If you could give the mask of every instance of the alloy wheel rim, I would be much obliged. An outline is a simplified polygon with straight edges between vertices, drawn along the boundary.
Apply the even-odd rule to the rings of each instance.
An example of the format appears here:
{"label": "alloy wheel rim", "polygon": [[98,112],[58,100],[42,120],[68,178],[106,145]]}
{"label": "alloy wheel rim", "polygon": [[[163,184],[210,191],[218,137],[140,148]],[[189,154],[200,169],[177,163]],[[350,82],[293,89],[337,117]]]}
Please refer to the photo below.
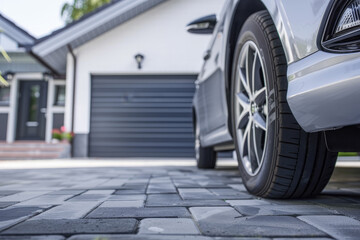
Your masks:
{"label": "alloy wheel rim", "polygon": [[259,172],[263,164],[266,147],[268,124],[268,101],[266,84],[266,80],[264,72],[264,65],[258,48],[253,41],[247,41],[241,50],[238,61],[235,84],[235,124],[238,148],[240,153],[241,160],[245,170],[249,175],[254,176]]}

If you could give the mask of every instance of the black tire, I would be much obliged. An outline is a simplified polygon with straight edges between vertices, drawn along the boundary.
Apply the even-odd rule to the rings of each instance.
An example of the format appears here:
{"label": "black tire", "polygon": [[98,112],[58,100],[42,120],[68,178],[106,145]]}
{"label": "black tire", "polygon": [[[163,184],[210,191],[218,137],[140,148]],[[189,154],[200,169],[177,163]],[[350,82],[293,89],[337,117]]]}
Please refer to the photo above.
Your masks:
{"label": "black tire", "polygon": [[193,121],[195,121],[194,125],[195,139],[195,156],[197,163],[197,167],[200,169],[214,169],[216,165],[217,156],[217,152],[215,151],[214,151],[213,147],[203,147],[201,146],[200,137],[200,131],[199,126],[196,120]]}
{"label": "black tire", "polygon": [[[247,190],[254,195],[267,198],[300,198],[313,196],[321,192],[328,182],[333,172],[337,157],[337,153],[329,153],[326,148],[323,133],[307,133],[302,130],[293,116],[286,100],[287,88],[287,62],[277,31],[271,18],[267,11],[261,11],[250,16],[244,24],[239,35],[235,52],[232,79],[231,107],[232,111],[233,132],[240,172]],[[260,159],[257,148],[251,149],[251,142],[248,146],[247,158],[241,159],[240,147],[241,141],[240,135],[245,133],[240,131],[240,124],[235,124],[236,114],[240,112],[242,108],[237,105],[240,92],[236,93],[236,89],[241,89],[242,82],[238,83],[241,73],[241,64],[241,51],[247,42],[253,42],[257,46],[259,58],[264,63],[261,67],[266,91],[266,119],[265,137],[261,138],[260,145],[265,147],[260,152],[262,157],[257,170],[252,172],[253,163],[249,167],[245,167],[244,163],[253,156],[256,150],[256,160]],[[257,144],[256,136],[249,130],[247,141],[254,141],[252,146]],[[259,110],[248,110],[249,116],[254,117],[254,112]],[[255,127],[255,120],[253,120],[251,127]],[[243,157],[245,153],[244,145],[242,149]],[[240,115],[237,120],[242,119]],[[258,105],[253,108],[258,109]],[[252,135],[255,140],[251,139]]]}

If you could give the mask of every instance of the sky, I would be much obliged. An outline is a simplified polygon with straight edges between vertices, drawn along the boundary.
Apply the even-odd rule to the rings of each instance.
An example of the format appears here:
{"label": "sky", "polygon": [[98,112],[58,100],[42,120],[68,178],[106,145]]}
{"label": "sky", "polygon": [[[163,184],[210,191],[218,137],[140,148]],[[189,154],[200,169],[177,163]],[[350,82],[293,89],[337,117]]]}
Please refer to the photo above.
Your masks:
{"label": "sky", "polygon": [[39,38],[48,34],[55,30],[64,26],[64,22],[61,17],[60,13],[62,7],[65,2],[72,2],[72,0],[0,0],[0,13],[31,34],[35,37]]}

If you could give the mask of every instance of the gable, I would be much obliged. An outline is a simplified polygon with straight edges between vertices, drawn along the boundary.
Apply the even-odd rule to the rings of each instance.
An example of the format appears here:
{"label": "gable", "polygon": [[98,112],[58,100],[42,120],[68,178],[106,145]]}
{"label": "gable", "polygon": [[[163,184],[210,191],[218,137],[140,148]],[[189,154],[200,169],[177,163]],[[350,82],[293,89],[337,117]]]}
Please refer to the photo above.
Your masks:
{"label": "gable", "polygon": [[1,34],[4,39],[2,40],[4,41],[8,44],[10,44],[9,47],[13,47],[13,43],[12,42],[11,44],[9,39],[11,39],[11,41],[15,41],[17,44],[22,46],[31,45],[35,42],[35,38],[25,31],[12,22],[11,21],[0,14],[0,26]]}
{"label": "gable", "polygon": [[45,62],[55,71],[59,74],[64,74],[66,71],[66,57],[69,47],[74,48],[78,47],[104,33],[144,12],[161,3],[167,0],[122,0],[118,1],[115,1],[111,4],[109,4],[102,9],[87,17],[59,30],[35,44],[32,48],[32,52],[35,54]]}

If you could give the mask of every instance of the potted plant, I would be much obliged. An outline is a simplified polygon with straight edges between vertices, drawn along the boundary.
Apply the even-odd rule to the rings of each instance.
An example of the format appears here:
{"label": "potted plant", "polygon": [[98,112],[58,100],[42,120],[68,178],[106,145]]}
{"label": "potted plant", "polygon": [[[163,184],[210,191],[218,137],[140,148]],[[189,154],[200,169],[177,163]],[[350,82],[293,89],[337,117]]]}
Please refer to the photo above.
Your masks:
{"label": "potted plant", "polygon": [[53,129],[52,132],[52,141],[53,143],[57,143],[61,141],[64,142],[71,142],[74,136],[74,133],[72,132],[67,132],[65,127],[63,126],[59,129]]}

